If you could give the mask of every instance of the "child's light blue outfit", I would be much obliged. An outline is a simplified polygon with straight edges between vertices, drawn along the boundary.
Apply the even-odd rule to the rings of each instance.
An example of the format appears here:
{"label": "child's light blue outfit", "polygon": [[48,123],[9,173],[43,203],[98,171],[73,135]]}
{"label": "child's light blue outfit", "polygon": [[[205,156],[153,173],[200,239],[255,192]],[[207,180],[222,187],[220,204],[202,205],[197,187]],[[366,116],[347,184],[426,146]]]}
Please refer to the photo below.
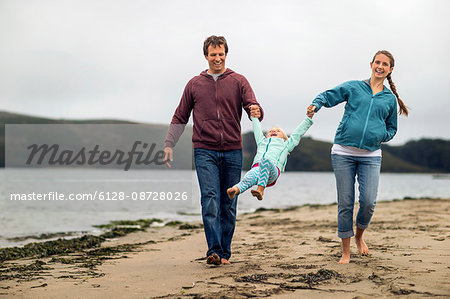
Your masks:
{"label": "child's light blue outfit", "polygon": [[252,169],[247,172],[241,181],[241,182],[236,185],[239,189],[240,193],[245,191],[255,185],[261,186],[265,187],[274,185],[279,176],[280,172],[278,168],[269,160],[263,157],[258,164],[252,167]]}
{"label": "child's light blue outfit", "polygon": [[266,187],[273,184],[278,178],[280,173],[284,171],[288,155],[299,143],[301,138],[313,123],[312,119],[306,117],[286,141],[281,138],[276,138],[272,137],[266,138],[262,131],[260,121],[256,118],[252,117],[251,116],[255,140],[257,145],[257,153],[253,161],[252,170],[248,171],[240,183],[236,185],[239,189],[240,194],[255,185]]}

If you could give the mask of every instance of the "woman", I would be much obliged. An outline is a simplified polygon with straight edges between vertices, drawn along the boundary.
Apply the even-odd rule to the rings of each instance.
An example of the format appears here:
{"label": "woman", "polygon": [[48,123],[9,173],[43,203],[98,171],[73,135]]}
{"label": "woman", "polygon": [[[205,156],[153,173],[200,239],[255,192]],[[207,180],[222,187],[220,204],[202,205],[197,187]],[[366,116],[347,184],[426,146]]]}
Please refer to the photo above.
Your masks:
{"label": "woman", "polygon": [[[318,112],[322,106],[329,108],[346,101],[345,111],[336,133],[331,155],[333,169],[335,174],[338,198],[338,235],[342,240],[342,256],[339,263],[345,264],[350,262],[350,238],[354,235],[356,244],[361,255],[368,255],[369,250],[363,239],[363,234],[369,224],[375,208],[381,162],[381,143],[391,140],[397,132],[397,102],[400,108],[399,113],[408,116],[408,109],[399,97],[391,76],[394,66],[394,58],[388,51],[382,50],[375,54],[370,65],[372,72],[369,80],[361,81],[348,81],[332,89],[319,94],[308,108],[308,112]],[[353,230],[353,211],[355,198],[355,177],[357,177],[359,186],[359,209],[356,220],[356,235]],[[389,82],[390,90],[383,85],[385,78]]]}

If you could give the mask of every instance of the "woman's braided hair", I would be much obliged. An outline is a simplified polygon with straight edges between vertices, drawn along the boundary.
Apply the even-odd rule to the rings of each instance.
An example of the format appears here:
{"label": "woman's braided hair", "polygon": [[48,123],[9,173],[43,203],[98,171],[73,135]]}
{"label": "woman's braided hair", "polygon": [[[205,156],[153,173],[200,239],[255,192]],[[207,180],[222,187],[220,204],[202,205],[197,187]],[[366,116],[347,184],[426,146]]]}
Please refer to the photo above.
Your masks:
{"label": "woman's braided hair", "polygon": [[[397,91],[396,87],[392,79],[391,74],[393,73],[389,73],[387,77],[388,83],[389,81],[390,88],[394,95],[396,96],[399,107],[400,107],[399,114],[403,114],[408,117],[408,108],[400,98]],[[395,63],[393,55],[388,51],[384,50],[377,51],[373,58],[372,63],[374,62],[376,56],[380,54],[382,54],[388,57],[390,61],[390,67],[394,67]]]}

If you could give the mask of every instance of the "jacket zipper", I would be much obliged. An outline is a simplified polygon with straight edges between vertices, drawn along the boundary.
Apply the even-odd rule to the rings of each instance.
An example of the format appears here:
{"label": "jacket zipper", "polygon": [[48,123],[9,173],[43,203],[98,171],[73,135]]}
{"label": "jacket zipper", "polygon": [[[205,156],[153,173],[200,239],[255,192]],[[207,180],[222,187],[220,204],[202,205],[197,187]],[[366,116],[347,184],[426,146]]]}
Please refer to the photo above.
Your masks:
{"label": "jacket zipper", "polygon": [[265,152],[264,153],[262,157],[263,158],[264,158],[266,153],[267,153],[269,145],[271,141],[271,138],[269,138],[269,140],[266,146]]}
{"label": "jacket zipper", "polygon": [[[277,162],[277,166],[279,164],[282,153],[286,150],[286,146],[285,146],[278,156]],[[287,162],[287,158],[286,158],[282,166],[282,170],[284,168]],[[288,155],[290,154],[288,150]]]}
{"label": "jacket zipper", "polygon": [[360,149],[362,146],[366,131],[368,124],[370,114],[374,99],[374,97],[377,95],[372,95],[370,104],[367,115],[365,124],[362,135],[359,146]]}

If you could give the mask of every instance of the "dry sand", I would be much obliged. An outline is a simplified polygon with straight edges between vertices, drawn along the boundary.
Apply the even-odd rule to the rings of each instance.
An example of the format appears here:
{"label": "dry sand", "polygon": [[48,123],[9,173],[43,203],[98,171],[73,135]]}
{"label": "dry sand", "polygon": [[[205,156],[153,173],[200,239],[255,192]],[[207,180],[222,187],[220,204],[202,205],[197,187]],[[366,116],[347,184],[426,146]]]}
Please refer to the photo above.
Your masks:
{"label": "dry sand", "polygon": [[[131,234],[103,245],[108,246],[131,243],[149,243],[139,246],[136,252],[118,254],[119,259],[105,260],[103,264],[83,269],[77,266],[55,263],[51,264],[53,269],[44,271],[31,281],[19,280],[0,280],[0,296],[30,298],[173,298],[181,297],[194,298],[236,298],[259,297],[290,298],[340,298],[399,297],[403,298],[450,297],[450,199],[422,199],[379,202],[365,239],[371,251],[368,257],[359,256],[352,239],[352,254],[350,264],[339,266],[340,242],[336,235],[336,205],[324,206],[306,206],[291,210],[267,211],[239,216],[232,247],[233,255],[230,261],[233,265],[211,266],[206,264],[204,257],[206,246],[203,229],[182,230],[166,227]],[[31,263],[29,259],[21,263]],[[49,262],[49,258],[40,260]]]}

